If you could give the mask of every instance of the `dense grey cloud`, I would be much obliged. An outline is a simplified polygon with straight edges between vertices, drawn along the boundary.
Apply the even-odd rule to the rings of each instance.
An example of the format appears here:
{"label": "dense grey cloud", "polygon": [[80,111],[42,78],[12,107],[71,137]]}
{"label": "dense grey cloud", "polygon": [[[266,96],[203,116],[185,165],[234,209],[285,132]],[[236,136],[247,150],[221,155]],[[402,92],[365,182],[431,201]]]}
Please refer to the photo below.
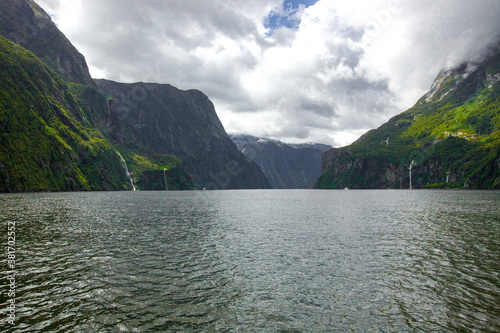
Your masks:
{"label": "dense grey cloud", "polygon": [[[500,0],[406,0],[355,0],[351,1],[319,0],[311,7],[300,6],[287,13],[281,1],[261,0],[252,1],[234,0],[144,0],[37,0],[39,4],[48,11],[60,28],[86,57],[93,76],[126,82],[143,81],[169,83],[182,89],[199,88],[213,100],[219,115],[228,132],[267,136],[291,142],[316,141],[337,145],[347,145],[369,129],[377,127],[390,117],[410,107],[425,93],[440,70],[468,60],[477,60],[500,36]],[[294,24],[287,26],[269,26],[269,13],[290,16]]]}

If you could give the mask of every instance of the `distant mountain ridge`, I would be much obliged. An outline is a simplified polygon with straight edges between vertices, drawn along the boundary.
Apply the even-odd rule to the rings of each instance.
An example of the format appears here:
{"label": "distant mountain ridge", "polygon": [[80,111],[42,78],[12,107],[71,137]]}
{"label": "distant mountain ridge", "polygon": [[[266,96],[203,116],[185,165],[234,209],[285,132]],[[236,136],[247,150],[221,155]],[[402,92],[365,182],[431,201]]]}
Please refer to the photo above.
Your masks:
{"label": "distant mountain ridge", "polygon": [[429,91],[411,109],[394,117],[377,129],[369,131],[354,143],[346,147],[329,150],[323,154],[322,174],[315,184],[314,188],[410,188],[459,188],[500,189],[500,45],[497,45],[482,63],[467,63],[440,73]]}
{"label": "distant mountain ridge", "polygon": [[288,144],[275,140],[247,135],[229,135],[238,148],[250,159],[260,166],[273,188],[282,189],[287,189],[310,188],[321,173],[321,156],[323,152],[331,148],[331,146],[320,144]]}

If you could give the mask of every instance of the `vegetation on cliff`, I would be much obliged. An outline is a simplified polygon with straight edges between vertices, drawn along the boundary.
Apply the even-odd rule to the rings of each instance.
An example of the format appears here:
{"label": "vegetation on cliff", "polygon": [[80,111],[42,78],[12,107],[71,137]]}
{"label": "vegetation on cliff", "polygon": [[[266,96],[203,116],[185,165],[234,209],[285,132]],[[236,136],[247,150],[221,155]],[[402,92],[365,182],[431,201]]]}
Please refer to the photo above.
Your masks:
{"label": "vegetation on cliff", "polygon": [[138,190],[194,190],[195,187],[191,179],[185,172],[182,162],[176,156],[161,154],[157,154],[143,147],[135,149],[126,148],[115,144],[127,165],[131,178]]}
{"label": "vegetation on cliff", "polygon": [[[32,53],[0,36],[0,192],[99,190],[125,190],[131,188],[130,182],[124,170],[124,165],[120,158],[118,151],[123,149],[111,141],[91,123],[92,119],[82,106],[85,101],[83,92],[96,88],[75,89],[75,84],[64,80]],[[182,166],[176,157],[153,155],[149,158],[130,151],[123,154],[127,160],[130,155],[132,169],[138,183],[143,172],[157,169],[178,170],[182,173]],[[188,177],[175,174],[177,185],[172,188],[193,188]]]}
{"label": "vegetation on cliff", "polygon": [[85,115],[78,106],[76,97],[71,93],[63,80],[30,52],[1,37],[0,38],[0,191],[84,190],[125,189],[126,182],[119,158],[114,149],[101,133],[88,124]]}
{"label": "vegetation on cliff", "polygon": [[420,99],[415,106],[403,113],[394,117],[377,129],[368,132],[352,145],[325,153],[323,164],[323,174],[315,184],[315,188],[410,188],[410,164],[412,168],[412,188],[433,187],[462,187],[487,189],[500,188],[500,53],[497,52],[482,64],[467,64],[440,74],[436,80],[430,92]]}

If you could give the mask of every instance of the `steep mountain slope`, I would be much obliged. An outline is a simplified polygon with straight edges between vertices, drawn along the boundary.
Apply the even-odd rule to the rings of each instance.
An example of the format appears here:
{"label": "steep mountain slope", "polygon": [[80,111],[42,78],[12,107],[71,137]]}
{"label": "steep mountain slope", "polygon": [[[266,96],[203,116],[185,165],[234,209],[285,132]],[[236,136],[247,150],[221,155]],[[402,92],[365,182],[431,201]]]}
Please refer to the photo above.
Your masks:
{"label": "steep mountain slope", "polygon": [[247,135],[232,135],[231,138],[242,152],[250,159],[257,163],[261,168],[271,184],[272,188],[284,189],[309,188],[321,174],[321,154],[332,147],[319,144],[300,144],[296,145],[286,144],[282,142],[268,139],[262,139]]}
{"label": "steep mountain slope", "polygon": [[[191,181],[184,173],[181,162],[173,156],[157,155],[147,152],[139,155],[110,141],[90,123],[81,103],[68,84],[30,52],[0,36],[0,192],[98,190],[123,190],[132,189],[133,185],[126,171],[128,167],[138,183],[137,187],[141,189],[156,189],[153,184],[155,172],[161,176],[162,184],[167,177],[171,189],[186,189],[193,188]],[[128,166],[124,164],[122,158],[129,161]],[[144,172],[148,176],[141,177]]]}
{"label": "steep mountain slope", "polygon": [[66,37],[62,34],[51,20],[50,16],[32,0],[2,0],[0,3],[0,35],[1,35],[35,54],[39,58],[47,65],[67,80],[86,85],[93,85],[84,56],[79,53]]}
{"label": "steep mountain slope", "polygon": [[[185,173],[182,162],[171,154],[175,154],[183,159],[200,188],[268,188],[269,183],[259,168],[241,154],[227,136],[215,113],[213,106],[206,96],[199,92],[183,92],[166,85],[146,85],[138,90],[126,91],[127,98],[133,96],[130,103],[120,103],[122,94],[114,100],[103,95],[91,78],[84,58],[57,28],[46,13],[33,0],[1,0],[0,5],[0,34],[32,51],[34,55],[21,48],[10,50],[13,44],[3,43],[4,52],[1,93],[3,98],[0,112],[5,120],[0,127],[3,143],[0,164],[2,170],[0,174],[1,191],[132,189],[190,189],[194,188],[191,178]],[[144,105],[152,107],[146,121],[155,125],[150,132],[133,121],[139,95],[145,91],[149,93],[147,100],[142,100],[139,123],[143,124]],[[18,57],[20,53],[29,55],[36,66]],[[63,170],[47,170],[52,165],[64,165]],[[164,138],[170,138],[168,149],[162,147]],[[43,142],[43,149],[37,152],[36,142]],[[174,110],[167,118],[161,110]],[[174,99],[161,99],[165,93]],[[50,163],[46,161],[50,155]]]}
{"label": "steep mountain slope", "polygon": [[100,91],[110,97],[109,101],[111,112],[106,119],[99,119],[98,115],[94,117],[96,122],[108,136],[123,146],[131,148],[146,147],[157,154],[171,154],[180,158],[187,172],[197,187],[209,189],[270,188],[269,183],[261,170],[241,153],[227,135],[215,111],[213,104],[202,92],[194,90],[183,91],[166,84],[141,83],[127,84],[104,80],[95,80]]}
{"label": "steep mountain slope", "polygon": [[127,179],[118,155],[110,143],[86,121],[85,116],[64,81],[31,53],[0,36],[0,192],[54,190],[93,190],[126,189]]}
{"label": "steep mountain slope", "polygon": [[352,145],[343,148],[329,150],[323,154],[322,175],[315,184],[315,188],[410,188],[410,180],[412,188],[433,187],[460,187],[490,189],[500,187],[500,48],[496,47],[487,60],[479,64],[466,64],[439,74],[429,92],[418,101],[416,105],[407,111],[393,118],[377,129],[368,132]]}
{"label": "steep mountain slope", "polygon": [[[160,155],[144,149],[137,151],[126,149],[111,141],[98,130],[93,116],[111,114],[106,97],[98,92],[89,74],[85,60],[50,20],[43,10],[32,1],[16,0],[3,0],[0,4],[0,33],[28,47],[35,52],[36,56],[27,50],[1,37],[0,44],[0,192],[82,190],[119,190],[132,189],[135,184],[138,189],[165,189],[165,185],[157,186],[158,180],[169,183],[169,189],[190,189],[195,188],[178,159],[172,156]],[[43,57],[43,63],[37,56]]]}

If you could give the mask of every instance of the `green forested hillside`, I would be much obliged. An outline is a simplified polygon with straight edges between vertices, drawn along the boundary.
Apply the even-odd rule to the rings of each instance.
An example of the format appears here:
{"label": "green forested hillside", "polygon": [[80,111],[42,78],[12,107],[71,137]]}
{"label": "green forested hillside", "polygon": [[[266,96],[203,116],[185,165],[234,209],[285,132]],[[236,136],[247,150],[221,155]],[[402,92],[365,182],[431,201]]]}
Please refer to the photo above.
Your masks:
{"label": "green forested hillside", "polygon": [[5,191],[76,190],[125,188],[126,181],[118,156],[107,140],[97,131],[90,126],[85,126],[86,119],[76,102],[75,96],[70,93],[66,83],[31,53],[0,36],[0,190]]}
{"label": "green forested hillside", "polygon": [[[0,46],[0,192],[23,191],[74,190],[164,189],[194,189],[193,181],[199,188],[265,188],[270,186],[262,171],[239,151],[229,138],[218,118],[212,102],[199,90],[182,91],[166,84],[122,84],[109,82],[100,88],[112,85],[119,88],[111,94],[99,89],[90,75],[85,59],[57,27],[47,13],[32,0],[1,0],[0,5],[0,36],[3,36]],[[133,94],[141,91],[140,97]]]}
{"label": "green forested hillside", "polygon": [[175,188],[193,188],[189,178],[185,176],[179,160],[171,156],[145,157],[124,149],[109,140],[92,124],[91,120],[82,107],[82,96],[58,75],[27,50],[5,39],[0,36],[0,192],[82,190],[125,190],[133,188],[125,172],[124,164],[118,154],[119,150],[126,161],[130,163],[131,173],[135,181],[139,181],[143,171],[162,169],[178,170],[181,175]]}
{"label": "green forested hillside", "polygon": [[497,52],[482,64],[469,64],[441,73],[436,80],[430,92],[420,99],[414,107],[390,120],[380,127],[367,133],[350,146],[326,152],[323,157],[323,173],[315,185],[316,188],[407,188],[411,185],[409,167],[412,166],[412,188],[433,187],[459,187],[491,189],[500,187],[500,53]]}

